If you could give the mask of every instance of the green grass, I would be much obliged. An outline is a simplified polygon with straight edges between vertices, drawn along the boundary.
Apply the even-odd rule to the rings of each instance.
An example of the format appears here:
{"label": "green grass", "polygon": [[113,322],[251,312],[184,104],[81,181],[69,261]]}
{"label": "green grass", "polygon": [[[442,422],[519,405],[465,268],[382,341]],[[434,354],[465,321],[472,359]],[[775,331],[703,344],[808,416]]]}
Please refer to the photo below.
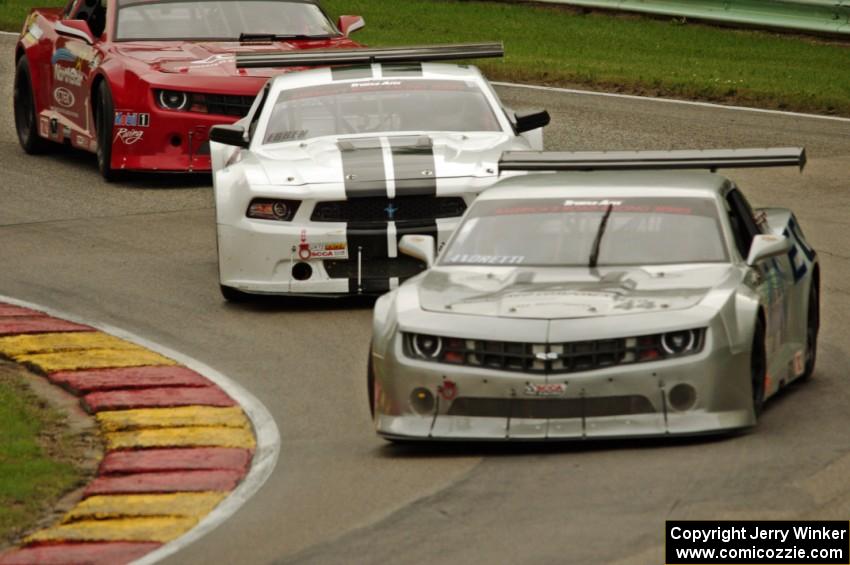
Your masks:
{"label": "green grass", "polygon": [[437,0],[326,0],[324,4],[332,14],[355,13],[366,17],[367,27],[354,37],[368,45],[384,45],[492,40],[504,40],[507,56],[503,61],[481,61],[477,63],[491,79],[571,86],[752,105],[791,110],[850,115],[850,44],[831,43],[794,36],[680,23],[662,20],[595,13],[584,14],[563,8],[490,2]]}
{"label": "green grass", "polygon": [[20,32],[22,28],[24,20],[32,7],[52,6],[57,6],[62,5],[55,1],[41,2],[37,0],[0,0],[0,30],[9,31]]}
{"label": "green grass", "polygon": [[17,374],[0,367],[0,547],[11,542],[33,525],[44,511],[62,495],[78,484],[83,475],[67,460],[70,454],[69,441],[63,429],[64,417],[34,395]]}
{"label": "green grass", "polygon": [[[828,114],[850,115],[850,43],[829,42],[797,36],[723,28],[656,19],[583,12],[556,7],[512,3],[444,0],[325,0],[324,5],[335,16],[343,13],[364,15],[368,26],[355,37],[369,46],[492,40],[503,40],[508,54],[503,61],[481,61],[477,63],[491,79],[578,87],[713,101]],[[45,0],[0,0],[0,28],[19,30],[27,5]],[[47,4],[60,5],[62,0],[48,0]]]}

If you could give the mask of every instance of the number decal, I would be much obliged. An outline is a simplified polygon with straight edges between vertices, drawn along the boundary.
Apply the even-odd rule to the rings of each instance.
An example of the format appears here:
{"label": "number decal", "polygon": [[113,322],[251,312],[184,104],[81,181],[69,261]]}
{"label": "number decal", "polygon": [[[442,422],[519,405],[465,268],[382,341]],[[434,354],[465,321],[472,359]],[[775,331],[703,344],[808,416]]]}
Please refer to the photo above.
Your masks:
{"label": "number decal", "polygon": [[795,284],[799,282],[806,274],[808,270],[807,260],[812,263],[816,255],[815,251],[810,247],[806,243],[796,219],[792,214],[782,235],[791,239],[793,245],[789,251],[788,256],[792,267]]}

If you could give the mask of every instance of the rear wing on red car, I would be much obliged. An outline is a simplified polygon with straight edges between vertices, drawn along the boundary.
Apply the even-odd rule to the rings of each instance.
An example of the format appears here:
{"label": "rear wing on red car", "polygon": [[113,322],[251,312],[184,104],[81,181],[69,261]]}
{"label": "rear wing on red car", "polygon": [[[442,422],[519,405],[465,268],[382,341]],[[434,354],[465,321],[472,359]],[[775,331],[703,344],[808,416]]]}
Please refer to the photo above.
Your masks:
{"label": "rear wing on red car", "polygon": [[275,52],[236,54],[236,64],[237,68],[300,67],[346,65],[381,63],[408,63],[504,57],[504,48],[502,42],[484,43],[430,45],[378,48],[366,48],[319,50],[309,50],[294,52]]}
{"label": "rear wing on red car", "polygon": [[713,171],[723,168],[753,168],[795,166],[803,170],[807,160],[804,148],[769,148],[763,149],[684,150],[662,151],[571,152],[508,151],[503,153],[499,162],[499,171],[570,171],[669,170],[706,169]]}

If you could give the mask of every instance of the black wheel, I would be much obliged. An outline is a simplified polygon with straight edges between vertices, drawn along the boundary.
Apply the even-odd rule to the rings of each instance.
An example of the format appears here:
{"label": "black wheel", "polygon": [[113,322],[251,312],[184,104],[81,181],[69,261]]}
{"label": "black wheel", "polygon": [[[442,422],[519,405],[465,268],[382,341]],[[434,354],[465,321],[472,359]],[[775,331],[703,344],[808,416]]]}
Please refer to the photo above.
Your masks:
{"label": "black wheel", "polygon": [[814,281],[813,280],[808,303],[806,342],[805,363],[804,372],[799,378],[803,380],[809,379],[814,373],[817,355],[817,342],[819,330],[819,296],[817,288]]}
{"label": "black wheel", "polygon": [[237,303],[244,303],[250,301],[251,295],[248,294],[231,287],[220,285],[220,290],[222,295],[227,301]]}
{"label": "black wheel", "polygon": [[27,154],[41,154],[50,148],[50,142],[38,135],[38,122],[31,76],[26,56],[22,56],[18,62],[15,75],[13,98],[15,125],[20,145]]}
{"label": "black wheel", "polygon": [[375,403],[374,392],[375,388],[373,363],[372,356],[372,344],[370,343],[368,356],[367,369],[367,384],[370,413],[373,419],[375,414]]}
{"label": "black wheel", "polygon": [[111,167],[111,157],[113,140],[112,135],[114,119],[114,106],[110,89],[105,80],[98,85],[96,105],[93,112],[94,116],[97,141],[97,160],[99,171],[106,182],[116,181],[120,173]]}
{"label": "black wheel", "polygon": [[764,324],[760,318],[757,322],[753,340],[751,355],[751,372],[752,394],[753,411],[757,419],[762,412],[765,399],[765,380],[767,368],[767,363],[765,341],[765,329]]}

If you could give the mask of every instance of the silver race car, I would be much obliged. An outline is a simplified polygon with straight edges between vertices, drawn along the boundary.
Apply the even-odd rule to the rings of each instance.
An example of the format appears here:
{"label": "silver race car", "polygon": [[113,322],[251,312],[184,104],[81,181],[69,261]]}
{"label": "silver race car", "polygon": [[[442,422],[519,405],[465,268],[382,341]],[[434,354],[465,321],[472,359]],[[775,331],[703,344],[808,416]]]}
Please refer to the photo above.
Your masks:
{"label": "silver race car", "polygon": [[819,317],[819,264],[791,210],[777,208],[753,209],[733,182],[712,172],[664,170],[804,165],[805,153],[797,148],[762,150],[608,153],[506,153],[500,164],[501,171],[561,171],[508,178],[482,194],[470,208],[452,238],[435,261],[435,243],[430,236],[403,237],[399,249],[432,267],[379,299],[375,307],[368,380],[369,397],[377,433],[389,439],[469,439],[548,440],[710,433],[753,426],[765,400],[788,383],[811,375],[815,364]]}
{"label": "silver race car", "polygon": [[491,86],[475,66],[432,63],[428,61],[502,56],[501,43],[440,46],[237,55],[237,67],[301,66],[330,65],[323,68],[285,74],[269,80],[246,117],[232,126],[218,126],[210,132],[217,218],[220,285],[226,299],[237,300],[248,294],[338,294],[383,293],[426,268],[424,262],[398,254],[398,239],[407,234],[430,234],[440,245],[448,239],[466,208],[480,191],[498,180],[497,163],[502,151],[513,149],[542,149],[542,129],[550,120],[546,111],[517,113],[503,107]]}

